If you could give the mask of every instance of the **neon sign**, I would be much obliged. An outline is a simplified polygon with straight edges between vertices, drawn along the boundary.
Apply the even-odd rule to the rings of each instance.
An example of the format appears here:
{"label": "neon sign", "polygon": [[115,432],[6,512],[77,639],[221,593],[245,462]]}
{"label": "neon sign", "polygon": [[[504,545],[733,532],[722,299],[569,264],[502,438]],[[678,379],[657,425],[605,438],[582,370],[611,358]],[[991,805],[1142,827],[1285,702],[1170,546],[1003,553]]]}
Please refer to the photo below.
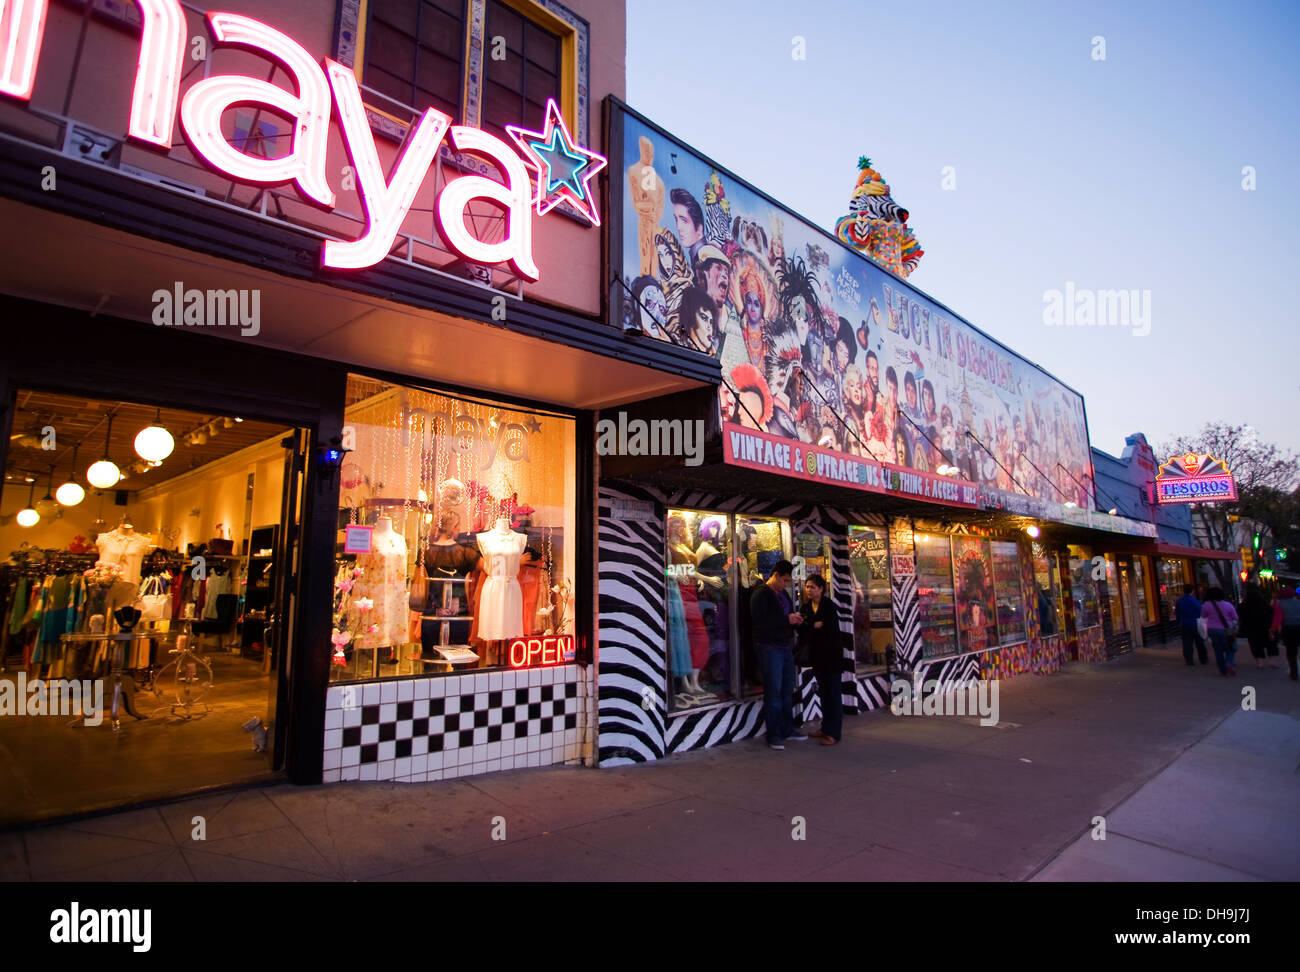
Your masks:
{"label": "neon sign", "polygon": [[[335,269],[361,269],[386,258],[445,137],[454,149],[484,158],[498,169],[503,182],[473,174],[450,179],[439,192],[434,209],[438,231],[453,253],[475,263],[506,263],[519,276],[535,282],[541,276],[532,255],[532,206],[540,216],[565,200],[595,226],[600,224],[590,180],[607,165],[604,157],[574,144],[553,100],[548,100],[543,133],[510,127],[524,158],[506,142],[476,128],[452,125],[450,116],[430,107],[411,128],[391,172],[385,177],[353,70],[326,57],[319,63],[291,37],[252,18],[228,12],[207,12],[206,21],[216,46],[242,48],[267,57],[289,73],[297,94],[264,80],[241,75],[218,75],[197,80],[180,99],[180,83],[187,39],[184,15],[177,0],[134,0],[144,21],[127,136],[165,150],[172,147],[172,126],[177,117],[187,143],[203,163],[232,180],[258,185],[292,184],[303,198],[330,211],[337,201],[326,175],[331,107],[337,114],[344,145],[358,178],[358,192],[368,220],[365,233],[357,240],[324,242],[321,265]],[[49,0],[0,0],[0,93],[27,102],[32,96]],[[263,106],[293,119],[290,152],[270,159],[240,152],[221,131],[222,116],[235,105]],[[504,238],[490,243],[476,237],[466,225],[467,206],[474,200],[486,200],[507,211]],[[529,168],[537,172],[536,195],[529,179]]]}
{"label": "neon sign", "polygon": [[1230,502],[1238,499],[1235,481],[1225,462],[1204,454],[1190,453],[1170,459],[1161,465],[1155,480],[1155,493],[1157,502],[1163,504],[1203,502]]}
{"label": "neon sign", "polygon": [[569,664],[576,658],[572,635],[548,636],[517,639],[511,643],[509,650],[509,663],[512,668],[520,668]]}

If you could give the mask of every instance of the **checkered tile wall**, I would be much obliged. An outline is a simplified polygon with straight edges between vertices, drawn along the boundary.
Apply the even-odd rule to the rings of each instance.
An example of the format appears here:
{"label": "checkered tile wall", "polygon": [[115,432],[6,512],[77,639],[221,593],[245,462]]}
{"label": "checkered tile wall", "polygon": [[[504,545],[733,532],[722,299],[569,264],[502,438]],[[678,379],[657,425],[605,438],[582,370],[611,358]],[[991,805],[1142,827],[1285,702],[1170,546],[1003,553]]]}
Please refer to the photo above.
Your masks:
{"label": "checkered tile wall", "polygon": [[324,749],[324,781],[360,780],[431,781],[514,768],[580,761],[592,750],[587,714],[587,687],[583,668],[572,666],[400,680],[330,687],[327,700]]}

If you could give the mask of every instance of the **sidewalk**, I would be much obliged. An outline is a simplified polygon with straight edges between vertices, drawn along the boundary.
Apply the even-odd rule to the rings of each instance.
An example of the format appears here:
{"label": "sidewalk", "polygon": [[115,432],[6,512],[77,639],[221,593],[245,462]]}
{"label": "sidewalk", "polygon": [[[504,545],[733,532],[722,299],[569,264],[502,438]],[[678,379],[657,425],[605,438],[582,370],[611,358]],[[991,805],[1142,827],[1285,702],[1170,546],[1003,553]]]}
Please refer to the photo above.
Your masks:
{"label": "sidewalk", "polygon": [[[1300,842],[1294,809],[1300,805],[1300,687],[1281,669],[1242,668],[1237,679],[1222,678],[1210,667],[1186,668],[1177,649],[1155,648],[1099,665],[1073,664],[1053,676],[1025,675],[1001,684],[999,727],[981,727],[975,717],[895,717],[885,710],[847,718],[841,746],[790,743],[784,752],[770,752],[760,739],[643,765],[599,770],[564,767],[514,771],[441,784],[353,783],[311,787],[276,784],[58,825],[0,833],[0,880],[143,881],[291,880],[1210,880],[1300,880]],[[1242,686],[1257,687],[1259,712],[1240,711]],[[1090,839],[1097,814],[1107,819],[1107,841]],[[206,818],[206,841],[191,840],[196,815]]]}

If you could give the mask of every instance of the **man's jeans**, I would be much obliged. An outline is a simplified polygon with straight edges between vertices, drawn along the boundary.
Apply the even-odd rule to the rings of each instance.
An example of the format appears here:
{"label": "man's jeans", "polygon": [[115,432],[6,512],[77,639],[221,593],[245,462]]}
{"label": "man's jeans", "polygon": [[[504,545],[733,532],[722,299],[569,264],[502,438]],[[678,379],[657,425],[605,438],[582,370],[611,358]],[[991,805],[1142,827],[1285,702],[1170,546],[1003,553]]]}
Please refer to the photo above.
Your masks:
{"label": "man's jeans", "polygon": [[786,645],[756,643],[764,681],[764,711],[768,744],[779,743],[793,733],[793,698],[795,679],[795,670],[792,648]]}
{"label": "man's jeans", "polygon": [[1216,663],[1221,674],[1227,674],[1228,667],[1235,667],[1235,639],[1230,639],[1224,630],[1220,628],[1210,628],[1209,632],[1214,649]]}
{"label": "man's jeans", "polygon": [[1201,664],[1208,664],[1207,650],[1204,639],[1200,637],[1198,630],[1194,627],[1190,628],[1185,626],[1181,628],[1183,647],[1183,654],[1187,664],[1193,664],[1193,645],[1197,650]]}

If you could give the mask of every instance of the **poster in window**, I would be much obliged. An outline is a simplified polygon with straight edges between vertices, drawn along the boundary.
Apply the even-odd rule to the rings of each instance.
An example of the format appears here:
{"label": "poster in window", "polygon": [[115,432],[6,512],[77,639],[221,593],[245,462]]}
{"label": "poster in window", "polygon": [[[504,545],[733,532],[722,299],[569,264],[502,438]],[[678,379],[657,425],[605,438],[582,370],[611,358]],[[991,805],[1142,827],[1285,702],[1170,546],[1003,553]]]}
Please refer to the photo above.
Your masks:
{"label": "poster in window", "polygon": [[956,535],[953,539],[953,558],[956,583],[957,617],[963,651],[978,651],[996,644],[995,607],[992,564],[988,541],[980,538]]}
{"label": "poster in window", "polygon": [[1005,645],[1024,641],[1026,636],[1024,596],[1021,587],[1019,552],[1017,544],[1012,541],[992,541],[990,545],[996,601],[996,614],[999,644]]}
{"label": "poster in window", "polygon": [[915,538],[915,564],[922,643],[922,656],[926,659],[948,656],[957,653],[957,632],[954,611],[954,596],[950,547],[948,536],[931,534],[917,534]]}

